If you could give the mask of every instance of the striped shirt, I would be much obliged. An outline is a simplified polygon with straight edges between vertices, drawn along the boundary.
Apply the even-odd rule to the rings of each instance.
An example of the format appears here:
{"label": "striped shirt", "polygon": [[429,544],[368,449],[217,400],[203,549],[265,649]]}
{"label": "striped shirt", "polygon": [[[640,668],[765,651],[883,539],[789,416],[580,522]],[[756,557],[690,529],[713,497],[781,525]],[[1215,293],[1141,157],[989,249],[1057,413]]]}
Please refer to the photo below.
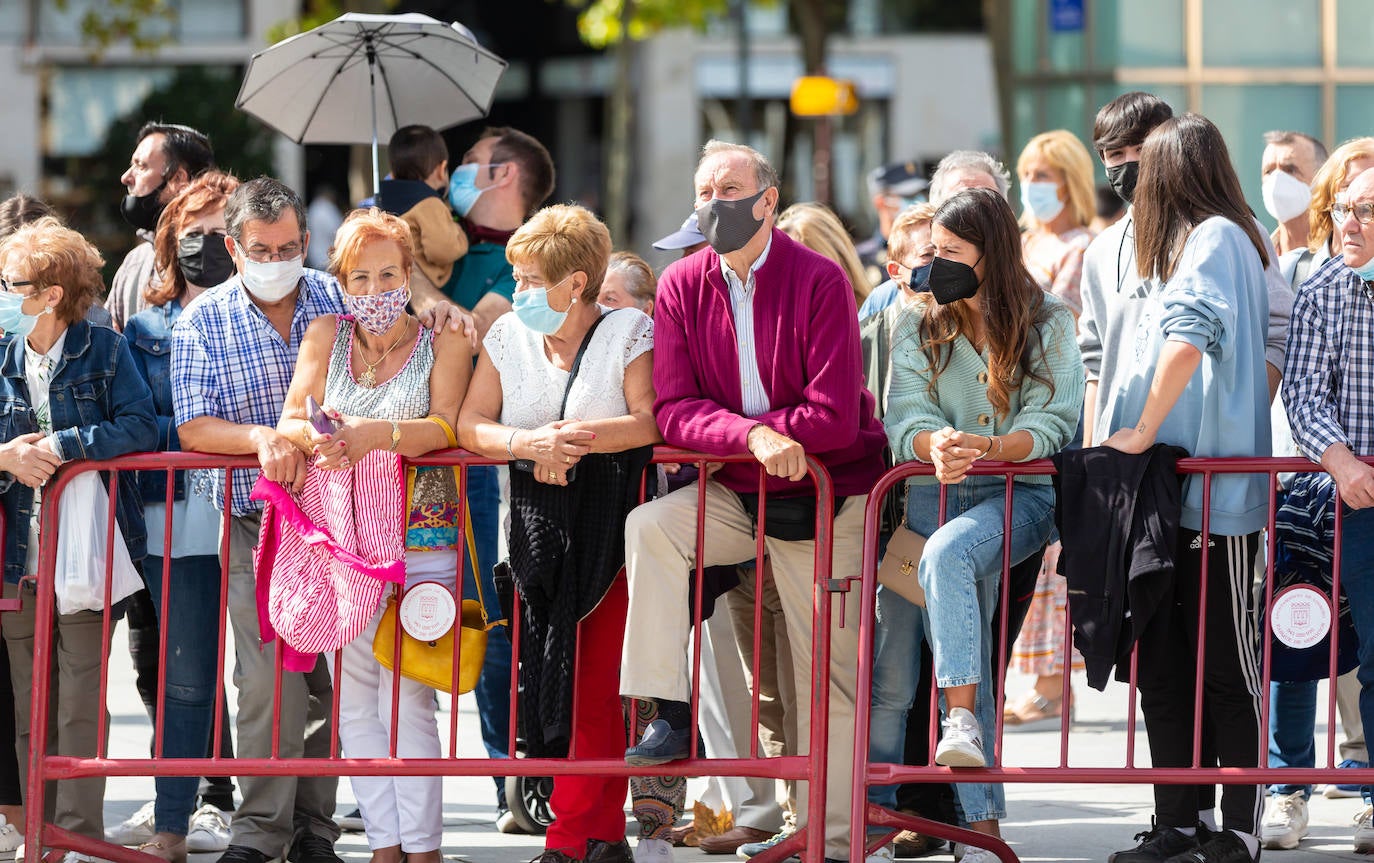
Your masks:
{"label": "striped shirt", "polygon": [[[202,416],[211,416],[239,425],[277,426],[303,337],[310,323],[319,315],[343,313],[342,296],[336,280],[324,273],[306,268],[302,278],[291,325],[289,343],[284,341],[236,278],[201,295],[186,308],[173,327],[171,373],[174,420],[179,426]],[[233,479],[233,515],[242,516],[259,511],[263,505],[249,499],[258,475],[258,470],[238,470]],[[224,506],[224,471],[195,472],[193,484],[197,492],[209,495],[218,509]]]}
{"label": "striped shirt", "polygon": [[1344,444],[1357,456],[1374,455],[1374,365],[1374,290],[1337,256],[1323,264],[1298,290],[1290,324],[1282,392],[1295,441],[1301,453],[1317,462],[1328,447],[1337,443]]}
{"label": "striped shirt", "polygon": [[756,273],[767,260],[772,241],[771,236],[763,251],[750,268],[747,283],[742,282],[722,256],[720,260],[723,274],[729,288],[739,356],[741,388],[743,399],[743,414],[748,417],[759,416],[769,412],[771,408],[769,397],[761,379],[756,353],[754,309]]}

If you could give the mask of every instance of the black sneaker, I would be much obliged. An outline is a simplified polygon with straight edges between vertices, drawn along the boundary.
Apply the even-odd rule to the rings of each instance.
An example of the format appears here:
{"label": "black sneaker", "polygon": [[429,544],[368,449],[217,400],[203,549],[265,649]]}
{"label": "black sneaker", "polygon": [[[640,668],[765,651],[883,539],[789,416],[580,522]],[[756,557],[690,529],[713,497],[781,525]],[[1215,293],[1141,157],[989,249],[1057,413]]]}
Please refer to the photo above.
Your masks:
{"label": "black sneaker", "polygon": [[1199,847],[1167,858],[1166,863],[1257,863],[1260,859],[1261,851],[1257,848],[1253,858],[1243,840],[1231,830],[1222,830],[1211,834]]}
{"label": "black sneaker", "polygon": [[335,853],[333,841],[321,836],[306,831],[298,837],[291,847],[287,855],[288,863],[343,863],[342,859]]}
{"label": "black sneaker", "polygon": [[560,850],[554,849],[545,849],[540,855],[533,859],[530,863],[583,863]]}
{"label": "black sneaker", "polygon": [[588,839],[584,863],[634,863],[634,857],[633,852],[626,840],[622,838],[618,843],[595,839]]}
{"label": "black sneaker", "polygon": [[265,863],[272,859],[269,855],[248,846],[230,844],[218,859],[218,863]]}
{"label": "black sneaker", "polygon": [[360,833],[365,831],[365,826],[361,815],[360,808],[355,808],[343,816],[336,818],[336,822],[341,831]]}
{"label": "black sneaker", "polygon": [[1187,835],[1174,828],[1155,825],[1149,830],[1136,834],[1134,838],[1141,841],[1135,848],[1115,852],[1109,856],[1108,863],[1158,863],[1199,848],[1200,844],[1197,837]]}

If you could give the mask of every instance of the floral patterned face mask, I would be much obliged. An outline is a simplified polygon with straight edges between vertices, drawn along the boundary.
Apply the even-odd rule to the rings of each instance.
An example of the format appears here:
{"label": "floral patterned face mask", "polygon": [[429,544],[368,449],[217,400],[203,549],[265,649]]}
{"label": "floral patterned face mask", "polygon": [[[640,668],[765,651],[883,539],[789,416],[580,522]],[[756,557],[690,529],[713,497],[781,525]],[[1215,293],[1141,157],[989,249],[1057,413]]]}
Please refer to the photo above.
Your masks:
{"label": "floral patterned face mask", "polygon": [[408,285],[390,291],[359,296],[344,294],[344,304],[349,314],[353,316],[359,325],[375,336],[380,336],[388,332],[405,313],[406,306],[410,299]]}

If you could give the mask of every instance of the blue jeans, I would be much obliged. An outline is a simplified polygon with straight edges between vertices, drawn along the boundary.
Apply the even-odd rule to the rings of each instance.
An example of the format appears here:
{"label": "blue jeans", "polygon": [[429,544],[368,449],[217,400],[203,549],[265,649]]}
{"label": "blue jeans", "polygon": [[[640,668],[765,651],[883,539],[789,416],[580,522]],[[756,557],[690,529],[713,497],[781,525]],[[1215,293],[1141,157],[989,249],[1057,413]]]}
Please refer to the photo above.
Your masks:
{"label": "blue jeans", "polygon": [[[166,640],[162,756],[170,758],[202,758],[206,754],[213,724],[216,692],[219,686],[218,661],[219,638],[207,637],[207,633],[218,633],[221,589],[220,562],[216,554],[171,559],[168,615],[162,606],[163,557],[149,555],[144,562],[144,575]],[[155,778],[156,797],[154,810],[155,830],[185,836],[193,812],[200,778],[159,776]]]}
{"label": "blue jeans", "polygon": [[[478,707],[482,740],[489,758],[508,758],[511,686],[511,642],[506,628],[500,626],[489,633],[482,672],[474,692]],[[497,563],[499,522],[499,490],[496,467],[470,467],[468,477],[468,498],[483,592],[490,618],[500,617],[492,567]],[[476,599],[477,594],[471,566],[464,550],[465,572],[463,591],[465,598]],[[498,808],[506,808],[504,777],[495,777]]]}
{"label": "blue jeans", "polygon": [[[1374,732],[1374,574],[1369,570],[1368,561],[1374,558],[1374,509],[1353,510],[1343,504],[1340,583],[1349,603],[1352,622],[1358,636],[1359,646],[1359,667],[1357,676],[1361,686],[1359,699],[1360,713],[1367,740],[1374,740],[1369,735]],[[1363,796],[1368,803],[1372,786],[1365,786]]]}
{"label": "blue jeans", "polygon": [[[1270,685],[1270,702],[1268,756],[1268,766],[1272,768],[1295,767],[1311,768],[1315,766],[1315,730],[1317,681],[1272,681]],[[1275,784],[1269,787],[1271,795],[1288,795],[1301,791],[1305,800],[1311,797],[1312,785]]]}
{"label": "blue jeans", "polygon": [[[992,680],[993,616],[1002,579],[1004,480],[999,477],[972,477],[948,489],[947,524],[938,525],[940,486],[910,486],[907,499],[907,526],[928,538],[918,569],[918,578],[926,592],[926,608],[918,608],[885,588],[878,591],[870,740],[870,761],[902,764],[908,711],[912,707],[918,681],[923,641],[932,644],[936,679],[940,688]],[[1015,484],[1010,537],[1012,565],[1023,560],[1043,546],[1053,526],[1054,493],[1050,485]],[[963,819],[969,823],[1006,817],[1005,795],[1001,784],[956,783],[957,796]],[[993,760],[994,699],[990,686],[979,685],[976,692],[975,713],[984,733],[984,752],[989,764]],[[896,786],[873,786],[868,794],[871,802],[890,808],[896,808]]]}

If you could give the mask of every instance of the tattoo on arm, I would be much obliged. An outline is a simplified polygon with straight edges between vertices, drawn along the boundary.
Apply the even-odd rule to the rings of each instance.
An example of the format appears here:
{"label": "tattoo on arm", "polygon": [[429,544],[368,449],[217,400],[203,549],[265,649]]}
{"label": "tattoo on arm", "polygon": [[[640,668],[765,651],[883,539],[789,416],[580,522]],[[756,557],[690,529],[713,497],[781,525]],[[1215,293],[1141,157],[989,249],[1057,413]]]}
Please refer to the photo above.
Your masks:
{"label": "tattoo on arm", "polygon": [[1136,427],[1137,433],[1144,434],[1147,428],[1146,424],[1142,420]]}

